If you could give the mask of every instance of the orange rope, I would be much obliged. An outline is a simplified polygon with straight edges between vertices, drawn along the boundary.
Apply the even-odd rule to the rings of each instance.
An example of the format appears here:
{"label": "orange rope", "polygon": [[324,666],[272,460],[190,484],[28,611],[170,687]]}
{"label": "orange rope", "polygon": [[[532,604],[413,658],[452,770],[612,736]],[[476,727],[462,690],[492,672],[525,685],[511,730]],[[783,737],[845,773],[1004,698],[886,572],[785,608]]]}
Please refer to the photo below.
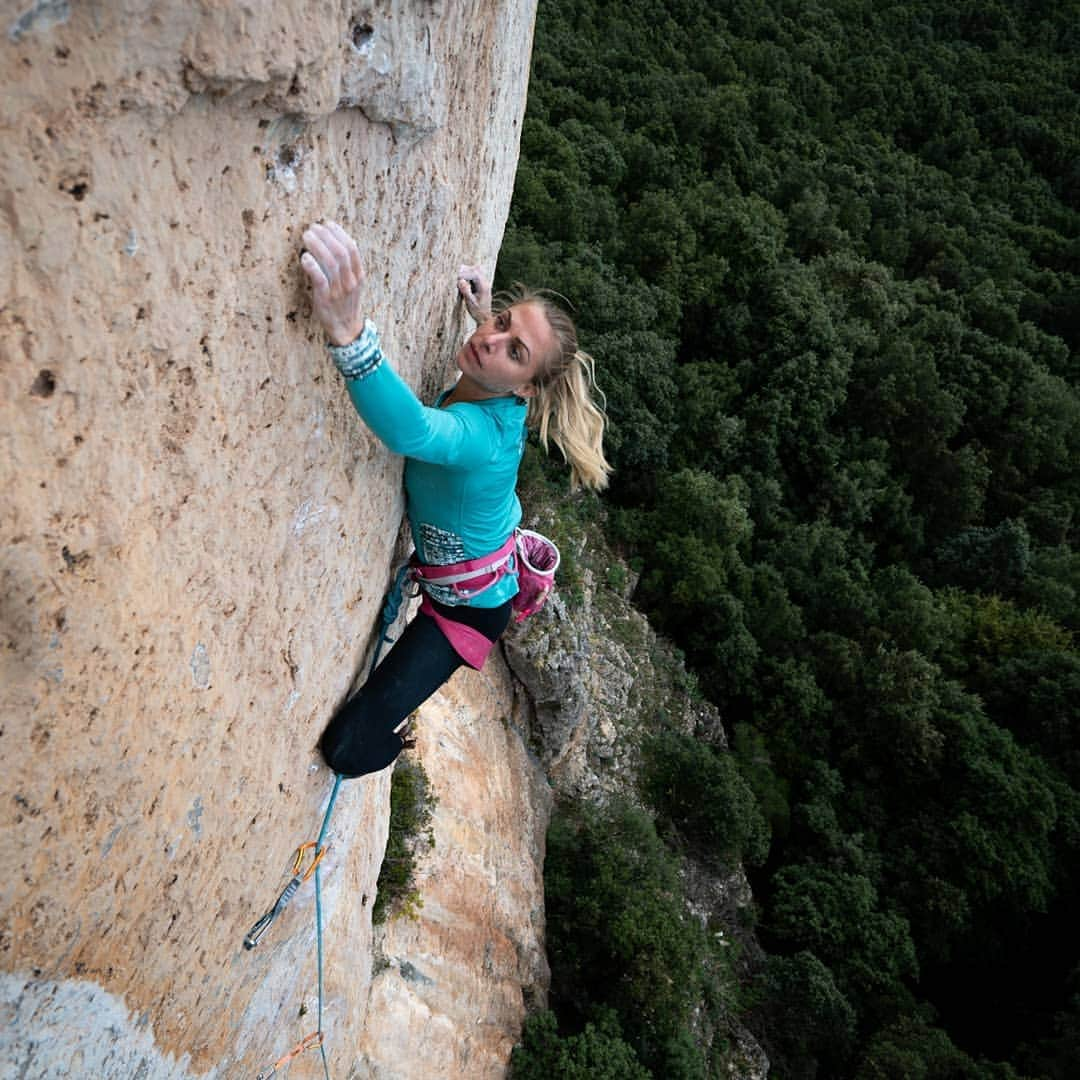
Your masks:
{"label": "orange rope", "polygon": [[268,1069],[259,1073],[256,1080],[267,1080],[292,1060],[309,1049],[317,1049],[322,1045],[323,1035],[321,1031],[317,1031],[306,1036],[291,1050],[283,1056]]}

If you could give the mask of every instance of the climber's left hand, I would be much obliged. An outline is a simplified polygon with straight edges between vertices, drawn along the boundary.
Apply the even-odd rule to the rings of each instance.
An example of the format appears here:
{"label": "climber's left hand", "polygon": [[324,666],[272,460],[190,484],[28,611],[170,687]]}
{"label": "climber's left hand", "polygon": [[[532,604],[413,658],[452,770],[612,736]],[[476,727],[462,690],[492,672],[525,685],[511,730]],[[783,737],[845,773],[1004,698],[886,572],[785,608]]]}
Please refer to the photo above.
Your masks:
{"label": "climber's left hand", "polygon": [[480,325],[491,317],[492,301],[492,288],[481,266],[461,265],[458,270],[457,289],[471,317]]}
{"label": "climber's left hand", "polygon": [[340,346],[353,342],[363,332],[364,316],[360,293],[364,279],[358,248],[351,236],[337,222],[329,221],[324,224],[314,223],[303,234],[305,250],[301,257],[301,265],[312,286],[313,310],[332,344]]}

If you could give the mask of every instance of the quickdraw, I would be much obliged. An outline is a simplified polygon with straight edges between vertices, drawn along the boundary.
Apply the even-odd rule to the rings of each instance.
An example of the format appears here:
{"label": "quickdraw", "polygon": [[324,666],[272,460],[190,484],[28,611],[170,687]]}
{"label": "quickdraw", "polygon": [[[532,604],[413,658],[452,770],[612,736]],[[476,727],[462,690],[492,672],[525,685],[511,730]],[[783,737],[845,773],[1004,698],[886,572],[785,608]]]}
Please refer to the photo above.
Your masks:
{"label": "quickdraw", "polygon": [[[249,950],[254,949],[268,929],[292,899],[300,885],[311,877],[326,854],[327,848],[318,846],[316,841],[310,841],[301,845],[296,851],[293,864],[293,875],[272,906],[252,927],[244,939],[244,947]],[[302,870],[305,854],[314,849],[313,859],[306,870]]]}
{"label": "quickdraw", "polygon": [[[329,1071],[323,1032],[324,980],[323,919],[321,885],[319,867],[329,847],[323,844],[343,777],[337,773],[317,840],[304,843],[298,848],[293,861],[293,876],[272,907],[258,920],[244,938],[245,949],[253,949],[304,881],[314,876],[316,909],[318,1003],[317,1030],[303,1039],[294,1048],[272,1065],[258,1073],[257,1080],[266,1080],[294,1058],[308,1049],[319,1049],[322,1059],[324,1076],[329,1080]],[[312,852],[310,864],[304,869],[305,856]]]}
{"label": "quickdraw", "polygon": [[305,1051],[322,1047],[323,1034],[320,1030],[307,1036],[291,1050],[272,1065],[262,1071],[257,1075],[256,1080],[267,1080],[292,1060]]}

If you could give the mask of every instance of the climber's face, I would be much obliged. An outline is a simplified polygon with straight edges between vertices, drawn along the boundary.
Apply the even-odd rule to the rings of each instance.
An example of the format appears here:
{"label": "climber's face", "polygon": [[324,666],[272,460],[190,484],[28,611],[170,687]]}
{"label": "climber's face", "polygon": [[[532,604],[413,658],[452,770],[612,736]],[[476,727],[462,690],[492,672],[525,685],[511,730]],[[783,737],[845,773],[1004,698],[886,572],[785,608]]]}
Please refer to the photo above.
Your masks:
{"label": "climber's face", "polygon": [[462,346],[456,358],[463,380],[468,380],[479,391],[477,398],[514,395],[524,398],[532,397],[536,391],[535,381],[544,369],[546,360],[557,348],[555,335],[541,306],[530,302],[524,302],[512,306],[485,321]]}

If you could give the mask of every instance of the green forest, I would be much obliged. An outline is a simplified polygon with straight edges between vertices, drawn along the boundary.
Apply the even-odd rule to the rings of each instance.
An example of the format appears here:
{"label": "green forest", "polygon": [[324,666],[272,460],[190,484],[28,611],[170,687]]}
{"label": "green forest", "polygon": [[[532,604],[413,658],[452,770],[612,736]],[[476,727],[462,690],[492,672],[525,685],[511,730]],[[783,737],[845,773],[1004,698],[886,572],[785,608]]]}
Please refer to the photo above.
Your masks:
{"label": "green forest", "polygon": [[[660,727],[645,749],[641,810],[561,808],[551,826],[546,874],[552,1009],[533,1016],[514,1060],[515,1078],[727,1077],[723,1042],[689,1038],[690,1017],[733,1008],[769,1053],[773,1078],[1067,1078],[1080,1068],[1080,557],[1076,545],[1080,504],[1080,3],[902,0],[540,0],[519,171],[497,279],[547,286],[569,297],[607,399],[612,489],[589,509],[640,576],[633,601],[682,652],[704,695],[721,709],[730,749]],[[754,889],[760,961],[724,966],[704,931],[677,911],[679,855],[746,864]]]}

